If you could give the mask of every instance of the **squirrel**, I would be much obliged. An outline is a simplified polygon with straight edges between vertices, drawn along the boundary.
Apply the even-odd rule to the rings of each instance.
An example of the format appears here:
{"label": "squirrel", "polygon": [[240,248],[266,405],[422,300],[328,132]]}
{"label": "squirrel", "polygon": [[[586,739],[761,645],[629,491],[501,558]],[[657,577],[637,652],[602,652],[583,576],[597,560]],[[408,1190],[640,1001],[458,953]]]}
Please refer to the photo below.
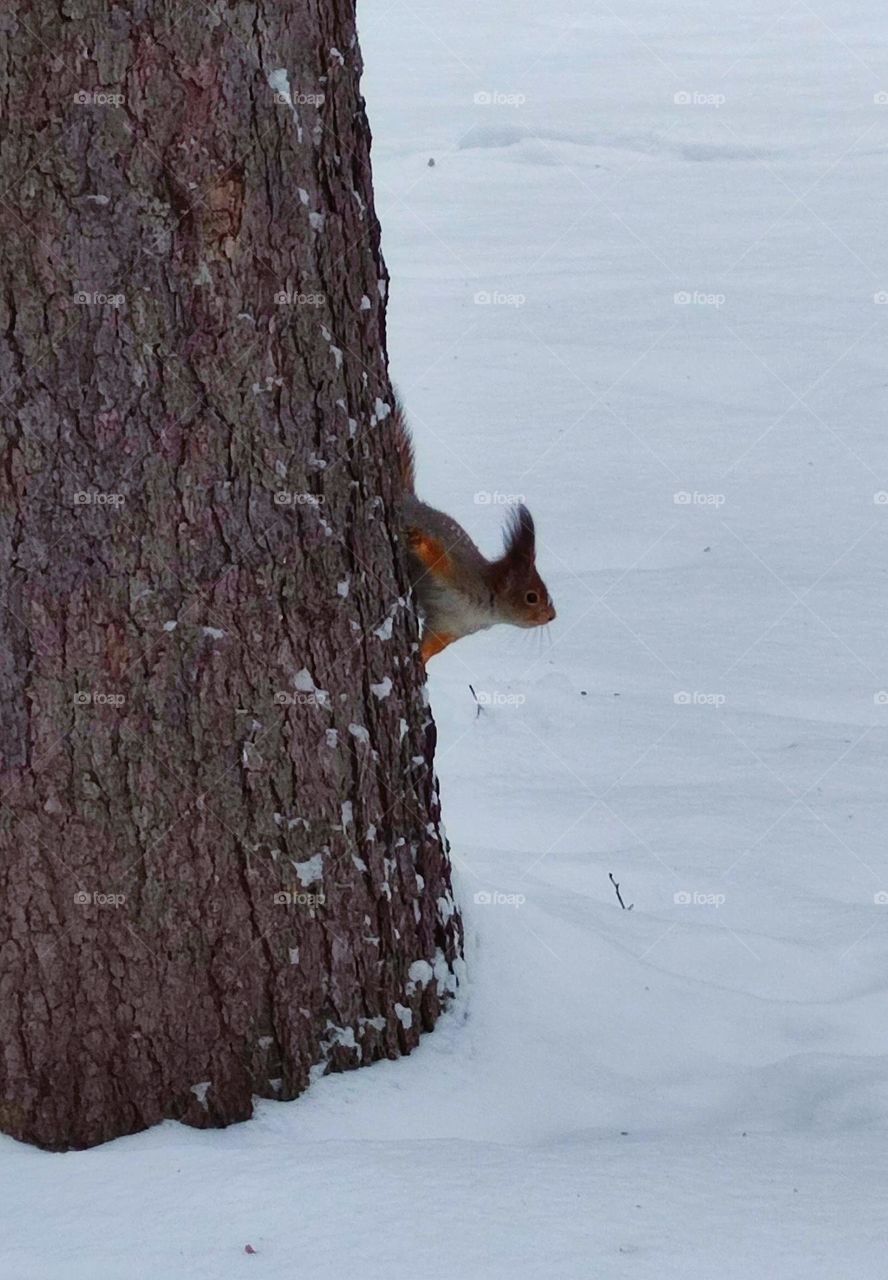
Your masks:
{"label": "squirrel", "polygon": [[499,558],[489,562],[457,521],[417,499],[415,491],[415,465],[412,439],[402,407],[397,402],[392,417],[395,446],[403,488],[400,521],[408,543],[408,569],[414,595],[423,623],[421,658],[424,664],[456,640],[502,622],[525,628],[544,626],[556,618],[555,607],[535,565],[535,526],[530,512],[522,503],[510,511],[504,534],[504,552]]}

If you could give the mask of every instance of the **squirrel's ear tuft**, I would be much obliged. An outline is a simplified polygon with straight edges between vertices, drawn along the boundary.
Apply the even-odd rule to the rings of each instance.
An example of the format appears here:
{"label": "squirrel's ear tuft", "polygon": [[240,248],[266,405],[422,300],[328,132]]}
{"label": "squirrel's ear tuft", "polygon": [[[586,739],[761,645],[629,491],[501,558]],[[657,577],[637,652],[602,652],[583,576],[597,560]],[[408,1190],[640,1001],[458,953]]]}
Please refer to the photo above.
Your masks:
{"label": "squirrel's ear tuft", "polygon": [[535,559],[535,531],[533,519],[527,507],[522,504],[510,511],[504,534],[505,558],[512,563],[533,564]]}

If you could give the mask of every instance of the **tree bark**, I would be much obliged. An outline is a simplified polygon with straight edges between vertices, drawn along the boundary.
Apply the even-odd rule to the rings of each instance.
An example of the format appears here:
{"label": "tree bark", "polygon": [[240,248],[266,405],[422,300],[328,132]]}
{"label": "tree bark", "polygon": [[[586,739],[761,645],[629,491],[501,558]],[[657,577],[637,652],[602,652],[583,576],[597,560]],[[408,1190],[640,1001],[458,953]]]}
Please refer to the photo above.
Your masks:
{"label": "tree bark", "polygon": [[407,1053],[434,1023],[461,970],[461,935],[432,769],[434,744],[395,514],[399,486],[386,426],[391,404],[384,331],[386,283],[373,204],[353,0],[199,3],[11,0],[0,16],[3,105],[0,300],[0,545],[4,593],[0,637],[0,1123],[9,1134],[52,1148],[90,1145],[171,1117],[202,1127],[248,1118],[254,1097],[292,1099],[317,1075]]}

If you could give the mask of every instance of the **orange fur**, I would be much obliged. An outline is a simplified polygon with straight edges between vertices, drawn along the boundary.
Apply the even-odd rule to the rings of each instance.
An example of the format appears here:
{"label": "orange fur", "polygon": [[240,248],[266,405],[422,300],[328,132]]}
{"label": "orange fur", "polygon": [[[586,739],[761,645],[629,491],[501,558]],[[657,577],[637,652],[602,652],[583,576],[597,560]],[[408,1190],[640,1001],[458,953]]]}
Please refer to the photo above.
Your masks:
{"label": "orange fur", "polygon": [[425,533],[418,529],[410,529],[408,536],[411,550],[423,564],[428,572],[432,573],[436,577],[454,578],[454,565],[445,548],[443,542],[431,535]]}
{"label": "orange fur", "polygon": [[423,636],[421,655],[424,666],[433,657],[439,653],[458,637],[451,635],[441,635],[429,632]]}

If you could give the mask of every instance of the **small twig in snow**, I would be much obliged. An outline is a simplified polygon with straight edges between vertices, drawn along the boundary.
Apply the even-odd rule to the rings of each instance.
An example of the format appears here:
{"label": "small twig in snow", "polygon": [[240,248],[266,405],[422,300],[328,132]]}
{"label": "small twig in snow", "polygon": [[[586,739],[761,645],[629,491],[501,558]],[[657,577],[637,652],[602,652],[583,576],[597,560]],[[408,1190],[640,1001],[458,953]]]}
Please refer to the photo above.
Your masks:
{"label": "small twig in snow", "polygon": [[622,897],[620,890],[620,885],[614,879],[613,873],[609,873],[609,878],[615,889],[616,895],[622,909],[632,911],[634,904],[626,905]]}
{"label": "small twig in snow", "polygon": [[484,708],[478,699],[473,687],[470,683],[468,686],[476,704],[476,718],[479,718]]}

